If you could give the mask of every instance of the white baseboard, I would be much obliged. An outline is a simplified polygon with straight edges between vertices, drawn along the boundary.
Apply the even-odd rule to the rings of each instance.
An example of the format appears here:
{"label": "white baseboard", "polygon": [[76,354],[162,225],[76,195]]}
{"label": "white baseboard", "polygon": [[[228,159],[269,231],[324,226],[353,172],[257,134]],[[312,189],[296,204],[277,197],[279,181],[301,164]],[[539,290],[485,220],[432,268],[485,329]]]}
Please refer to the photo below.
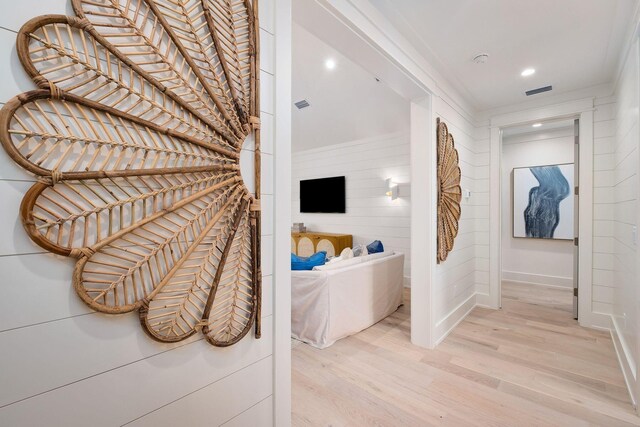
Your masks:
{"label": "white baseboard", "polygon": [[506,271],[502,271],[502,280],[525,283],[530,284],[551,286],[565,288],[573,288],[573,279],[570,277],[565,277],[536,274],[522,272]]}
{"label": "white baseboard", "polygon": [[619,329],[618,323],[614,317],[610,315],[610,321],[612,326],[610,330],[611,336],[618,359],[625,381],[633,405],[637,410],[637,402],[635,394],[635,389],[637,370],[636,364],[629,350],[625,340]]}
{"label": "white baseboard", "polygon": [[610,314],[599,313],[595,312],[591,312],[584,316],[579,314],[580,317],[579,322],[580,326],[594,329],[610,331],[612,328],[612,322]]}
{"label": "white baseboard", "polygon": [[496,307],[493,307],[492,304],[491,299],[489,294],[481,293],[476,293],[476,305],[480,307],[491,309],[496,309]]}
{"label": "white baseboard", "polygon": [[434,335],[435,338],[433,347],[434,347],[441,343],[461,321],[465,319],[470,312],[476,307],[476,294],[474,293],[468,298],[454,309],[443,319],[436,324]]}

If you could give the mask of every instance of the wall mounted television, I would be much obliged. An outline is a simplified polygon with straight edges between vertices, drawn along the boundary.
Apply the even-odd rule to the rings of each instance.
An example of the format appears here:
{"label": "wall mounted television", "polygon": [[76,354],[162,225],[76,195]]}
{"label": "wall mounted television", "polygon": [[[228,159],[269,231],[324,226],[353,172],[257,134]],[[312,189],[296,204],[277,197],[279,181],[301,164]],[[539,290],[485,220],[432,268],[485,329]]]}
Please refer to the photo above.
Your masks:
{"label": "wall mounted television", "polygon": [[300,180],[300,213],[346,213],[346,207],[345,176],[305,180]]}

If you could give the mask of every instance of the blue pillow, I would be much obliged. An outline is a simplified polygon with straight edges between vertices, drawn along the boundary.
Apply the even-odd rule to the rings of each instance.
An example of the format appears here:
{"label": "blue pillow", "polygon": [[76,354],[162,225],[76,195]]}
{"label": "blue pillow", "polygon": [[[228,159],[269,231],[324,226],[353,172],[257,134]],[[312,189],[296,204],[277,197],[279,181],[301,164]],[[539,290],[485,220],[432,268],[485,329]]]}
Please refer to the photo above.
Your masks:
{"label": "blue pillow", "polygon": [[325,264],[326,260],[326,251],[321,251],[314,254],[309,257],[300,257],[292,253],[291,254],[291,270],[312,270],[316,266],[320,266]]}
{"label": "blue pillow", "polygon": [[384,248],[382,242],[378,240],[376,240],[368,245],[367,246],[367,250],[369,254],[384,252]]}

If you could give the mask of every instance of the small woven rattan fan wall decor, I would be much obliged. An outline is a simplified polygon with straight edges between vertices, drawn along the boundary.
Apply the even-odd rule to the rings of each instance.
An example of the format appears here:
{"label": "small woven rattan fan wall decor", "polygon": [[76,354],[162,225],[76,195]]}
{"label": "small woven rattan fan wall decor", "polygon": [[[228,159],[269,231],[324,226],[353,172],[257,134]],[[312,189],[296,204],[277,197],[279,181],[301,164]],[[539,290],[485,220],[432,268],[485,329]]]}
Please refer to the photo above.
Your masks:
{"label": "small woven rattan fan wall decor", "polygon": [[461,214],[461,189],[460,185],[461,177],[461,171],[459,165],[459,156],[454,144],[454,138],[449,132],[446,124],[437,118],[437,170],[438,192],[437,215],[437,259],[438,263],[445,261],[454,244],[454,240],[458,233],[458,224]]}
{"label": "small woven rattan fan wall decor", "polygon": [[[7,102],[0,112],[0,140],[13,160],[39,178],[22,199],[21,217],[27,233],[38,244],[52,253],[78,258],[72,280],[77,294],[92,309],[113,315],[138,310],[142,326],[154,340],[174,343],[201,331],[214,346],[227,346],[238,342],[256,324],[256,337],[260,337],[260,158],[257,0],[71,0],[76,16],[46,15],[27,22],[18,33],[17,52],[25,70],[40,89],[21,94]],[[239,163],[242,146],[249,137],[255,142],[255,190],[252,195],[242,180]]]}

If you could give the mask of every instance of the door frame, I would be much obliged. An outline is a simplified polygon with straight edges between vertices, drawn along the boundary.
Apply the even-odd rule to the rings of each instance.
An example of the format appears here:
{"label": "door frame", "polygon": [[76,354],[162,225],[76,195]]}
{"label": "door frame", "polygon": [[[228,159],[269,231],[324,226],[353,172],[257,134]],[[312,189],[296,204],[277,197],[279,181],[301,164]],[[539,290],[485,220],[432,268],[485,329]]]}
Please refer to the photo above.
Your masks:
{"label": "door frame", "polygon": [[569,102],[493,116],[490,121],[491,140],[490,161],[490,241],[489,295],[478,295],[478,303],[496,309],[501,308],[501,274],[502,268],[501,249],[501,214],[502,128],[536,122],[569,118],[579,118],[580,150],[579,159],[580,193],[578,211],[580,219],[578,232],[580,248],[578,259],[578,278],[580,289],[578,312],[578,323],[584,327],[608,328],[610,320],[607,315],[592,312],[592,292],[593,224],[593,169],[594,135],[593,129],[594,117],[594,97]]}

